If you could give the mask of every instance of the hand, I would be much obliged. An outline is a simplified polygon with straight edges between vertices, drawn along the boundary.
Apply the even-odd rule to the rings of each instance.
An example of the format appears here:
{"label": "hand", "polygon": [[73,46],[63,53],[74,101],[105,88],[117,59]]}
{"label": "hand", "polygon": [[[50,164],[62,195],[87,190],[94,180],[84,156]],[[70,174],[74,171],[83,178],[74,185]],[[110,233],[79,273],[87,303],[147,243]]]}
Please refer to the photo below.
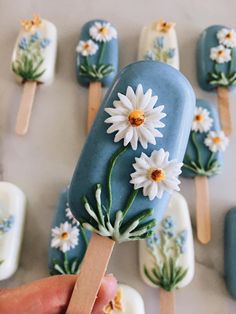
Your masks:
{"label": "hand", "polygon": [[[18,288],[10,289],[4,289],[0,290],[0,313],[9,314],[17,313],[26,314],[65,314],[77,277],[76,275],[63,275],[61,276],[55,276],[36,281],[22,286]],[[107,275],[103,279],[92,314],[102,314],[104,306],[110,302],[114,296],[117,288],[117,280],[111,275]]]}

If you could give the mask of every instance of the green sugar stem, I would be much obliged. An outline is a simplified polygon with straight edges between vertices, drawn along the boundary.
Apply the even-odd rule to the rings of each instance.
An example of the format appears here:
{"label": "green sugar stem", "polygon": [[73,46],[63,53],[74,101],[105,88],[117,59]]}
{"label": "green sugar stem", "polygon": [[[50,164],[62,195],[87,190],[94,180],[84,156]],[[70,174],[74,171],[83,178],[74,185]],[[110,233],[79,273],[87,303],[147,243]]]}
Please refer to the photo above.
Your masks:
{"label": "green sugar stem", "polygon": [[111,180],[113,169],[115,165],[117,160],[127,149],[127,147],[124,147],[122,146],[114,153],[110,161],[108,172],[107,189],[108,187],[108,216],[112,207],[112,191]]}
{"label": "green sugar stem", "polygon": [[196,139],[196,132],[192,131],[191,134],[191,138],[193,145],[195,148],[197,156],[197,161],[201,169],[203,169],[204,168],[202,163],[200,150]]}
{"label": "green sugar stem", "polygon": [[123,220],[126,215],[128,211],[132,205],[137,195],[139,190],[135,190],[133,189],[129,197],[126,205],[124,209],[123,210]]}
{"label": "green sugar stem", "polygon": [[80,225],[80,230],[81,234],[86,246],[87,249],[88,246],[88,242],[89,244],[88,237],[86,235],[84,228],[81,226]]}
{"label": "green sugar stem", "polygon": [[103,61],[105,51],[106,47],[106,42],[102,42],[101,44],[100,53],[97,65],[101,65]]}

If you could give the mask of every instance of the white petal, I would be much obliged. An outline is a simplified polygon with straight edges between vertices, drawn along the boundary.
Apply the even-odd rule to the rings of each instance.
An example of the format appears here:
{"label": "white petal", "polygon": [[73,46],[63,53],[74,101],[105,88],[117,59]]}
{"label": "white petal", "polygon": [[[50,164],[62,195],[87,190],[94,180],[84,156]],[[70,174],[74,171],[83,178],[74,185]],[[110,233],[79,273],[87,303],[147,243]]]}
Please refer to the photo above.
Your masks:
{"label": "white petal", "polygon": [[127,121],[127,117],[125,116],[119,115],[114,116],[110,117],[105,120],[105,123],[111,123],[120,122]]}
{"label": "white petal", "polygon": [[145,109],[149,103],[150,99],[151,99],[152,91],[153,90],[149,89],[147,91],[142,98],[141,103],[140,101],[139,108],[141,109]]}
{"label": "white petal", "polygon": [[124,146],[128,146],[127,145],[131,140],[133,136],[133,127],[130,126],[128,129],[126,134],[124,138]]}
{"label": "white petal", "polygon": [[124,106],[130,110],[132,110],[134,108],[132,103],[131,102],[128,97],[120,93],[118,93],[118,96]]}

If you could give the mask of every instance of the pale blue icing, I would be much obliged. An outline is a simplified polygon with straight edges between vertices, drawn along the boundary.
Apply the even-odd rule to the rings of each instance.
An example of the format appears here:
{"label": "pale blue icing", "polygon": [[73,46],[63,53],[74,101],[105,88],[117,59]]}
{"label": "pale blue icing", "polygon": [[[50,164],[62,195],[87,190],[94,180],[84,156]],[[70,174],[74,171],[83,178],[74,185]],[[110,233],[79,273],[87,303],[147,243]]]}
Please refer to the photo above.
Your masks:
{"label": "pale blue icing", "polygon": [[[106,49],[104,54],[103,63],[106,64],[112,64],[114,68],[114,71],[108,75],[104,77],[101,81],[103,86],[107,86],[111,85],[112,82],[117,73],[118,69],[118,42],[117,38],[113,38],[112,40],[106,43]],[[81,76],[79,72],[79,68],[80,64],[84,64],[85,60],[83,56],[79,53],[77,51],[76,56],[76,68],[77,78],[80,84],[84,86],[88,86],[91,81],[91,80],[84,76]],[[82,28],[79,40],[81,40],[85,41],[90,39],[94,41],[90,36],[89,34],[89,30],[92,25],[96,22],[106,22],[108,21],[97,19],[96,20],[92,20],[86,23]],[[95,55],[89,56],[89,61],[91,64],[95,64],[98,63],[100,47],[99,49],[98,51]],[[95,41],[99,46],[101,45],[100,43]]]}
{"label": "pale blue icing", "polygon": [[[223,28],[229,29],[230,28],[220,25],[215,25],[211,26],[204,30],[199,39],[197,47],[197,75],[199,84],[202,89],[209,91],[213,90],[217,87],[209,84],[208,79],[208,73],[212,71],[214,63],[210,58],[210,49],[219,45],[219,43],[216,35],[219,30]],[[229,68],[229,63],[224,63],[219,65],[218,63],[217,68],[226,74]],[[236,49],[233,48],[234,51],[232,71],[235,72],[236,70]]]}
{"label": "pale blue icing", "polygon": [[[210,116],[213,120],[213,124],[210,130],[211,131],[217,131],[221,130],[220,125],[218,113],[214,105],[205,100],[200,99],[196,99],[196,106],[198,107],[202,107],[208,110],[210,114]],[[207,133],[199,133],[199,131],[196,135],[196,139],[199,144],[200,142],[200,145],[199,145],[202,161],[204,168],[206,167],[211,155],[211,153],[207,146],[204,144],[204,140],[206,137]],[[189,156],[191,160],[196,162],[197,158],[197,156],[191,140],[189,139],[188,145],[187,147],[186,154],[189,155]],[[182,174],[185,178],[186,177],[194,178],[197,174],[184,167],[182,169]],[[218,162],[221,169],[223,165],[223,153],[218,151],[215,155],[215,158]]]}
{"label": "pale blue icing", "polygon": [[[55,209],[53,220],[51,228],[59,227],[61,223],[65,223],[66,221],[71,224],[71,220],[66,216],[65,208],[66,210],[68,203],[67,199],[68,197],[68,188],[66,188],[60,195],[57,206]],[[78,244],[75,248],[71,249],[66,253],[70,265],[75,258],[80,264],[84,256],[87,247],[84,236],[82,234],[80,225],[76,227],[79,229]],[[63,253],[57,248],[51,247],[51,243],[52,237],[50,232],[50,238],[48,252],[48,264],[49,270],[51,274],[55,274],[59,273],[54,269],[54,261],[57,260],[61,266],[63,265],[64,257]],[[86,231],[85,232],[88,239],[90,238],[90,232]],[[75,226],[75,224],[72,225]]]}
{"label": "pale blue icing", "polygon": [[[167,115],[162,121],[166,125],[161,131],[164,138],[158,138],[156,146],[149,144],[145,151],[139,144],[137,151],[132,150],[130,146],[126,152],[120,157],[116,164],[112,178],[112,182],[113,204],[111,214],[113,217],[117,210],[124,208],[125,203],[133,187],[130,183],[130,175],[134,170],[132,166],[135,157],[139,157],[143,151],[149,156],[153,150],[162,148],[170,153],[170,159],[175,159],[182,161],[187,144],[192,122],[195,104],[195,96],[191,86],[187,80],[179,71],[168,65],[155,61],[140,61],[129,65],[122,70],[118,75],[107,93],[98,113],[96,119],[90,132],[74,173],[69,192],[69,201],[70,207],[75,217],[80,221],[89,220],[89,216],[85,210],[82,199],[85,194],[95,208],[94,192],[96,183],[101,183],[104,190],[102,194],[102,203],[107,204],[106,184],[108,164],[111,157],[118,148],[123,146],[121,142],[114,143],[114,134],[107,134],[108,125],[103,122],[109,116],[103,109],[107,107],[112,107],[113,101],[118,99],[118,92],[125,94],[128,86],[136,90],[138,84],[142,84],[144,92],[151,88],[154,95],[158,95],[158,100],[156,106],[165,105],[164,111]],[[126,216],[126,220],[145,209],[150,208],[155,208],[154,216],[159,223],[164,213],[170,195],[166,191],[161,199],[155,198],[152,202],[148,198],[143,196],[141,189],[137,197]]]}
{"label": "pale blue icing", "polygon": [[224,268],[225,280],[227,288],[231,296],[236,299],[236,208],[232,208],[226,215],[225,217],[224,234]]}

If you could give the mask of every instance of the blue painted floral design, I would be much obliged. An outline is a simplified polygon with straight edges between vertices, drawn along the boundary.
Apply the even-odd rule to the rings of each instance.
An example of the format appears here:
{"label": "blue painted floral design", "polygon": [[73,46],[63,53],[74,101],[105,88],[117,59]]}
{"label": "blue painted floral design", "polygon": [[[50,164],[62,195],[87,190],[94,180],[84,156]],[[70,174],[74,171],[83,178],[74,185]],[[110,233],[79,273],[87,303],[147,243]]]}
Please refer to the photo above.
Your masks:
{"label": "blue painted floral design", "polygon": [[170,217],[165,218],[162,222],[162,225],[164,229],[170,229],[174,227],[175,225],[173,218],[169,216]]}
{"label": "blue painted floral design", "polygon": [[33,42],[33,43],[39,40],[41,36],[40,32],[36,31],[31,37],[31,42]]}
{"label": "blue painted floral design", "polygon": [[40,31],[36,31],[31,35],[23,36],[20,40],[18,45],[19,49],[17,48],[15,61],[13,62],[12,67],[13,72],[14,72],[24,80],[28,81],[30,80],[37,81],[43,74],[47,69],[43,68],[44,60],[43,50],[47,48],[51,41],[47,38],[42,39]]}
{"label": "blue painted floral design", "polygon": [[164,38],[162,35],[161,37],[157,37],[154,41],[154,47],[159,48],[163,48],[164,46]]}
{"label": "blue painted floral design", "polygon": [[14,223],[14,219],[15,220],[13,215],[8,216],[10,217],[5,218],[1,221],[0,222],[0,234],[4,234],[10,231],[11,230]]}
{"label": "blue painted floral design", "polygon": [[171,291],[177,287],[179,283],[183,280],[186,275],[188,270],[179,265],[179,259],[181,255],[185,253],[186,249],[186,243],[188,235],[187,230],[183,230],[179,232],[176,232],[176,225],[173,217],[169,216],[162,220],[160,226],[155,235],[151,238],[146,240],[147,248],[149,252],[150,252],[154,259],[154,264],[152,269],[148,269],[145,265],[144,268],[144,272],[147,278],[154,284],[161,287],[167,291]]}
{"label": "blue painted floral design", "polygon": [[19,44],[19,48],[23,50],[26,50],[28,47],[29,43],[27,38],[23,37],[20,41]]}
{"label": "blue painted floral design", "polygon": [[45,38],[41,41],[41,46],[43,49],[47,47],[50,43],[51,41],[49,39]]}
{"label": "blue painted floral design", "polygon": [[154,60],[161,61],[165,63],[171,63],[176,54],[176,49],[174,48],[170,48],[166,49],[165,46],[165,40],[164,36],[159,36],[155,38],[153,42],[153,49],[145,52],[144,57],[145,60]]}
{"label": "blue painted floral design", "polygon": [[145,60],[149,60],[154,61],[155,60],[155,56],[153,52],[151,51],[147,51],[144,57]]}

